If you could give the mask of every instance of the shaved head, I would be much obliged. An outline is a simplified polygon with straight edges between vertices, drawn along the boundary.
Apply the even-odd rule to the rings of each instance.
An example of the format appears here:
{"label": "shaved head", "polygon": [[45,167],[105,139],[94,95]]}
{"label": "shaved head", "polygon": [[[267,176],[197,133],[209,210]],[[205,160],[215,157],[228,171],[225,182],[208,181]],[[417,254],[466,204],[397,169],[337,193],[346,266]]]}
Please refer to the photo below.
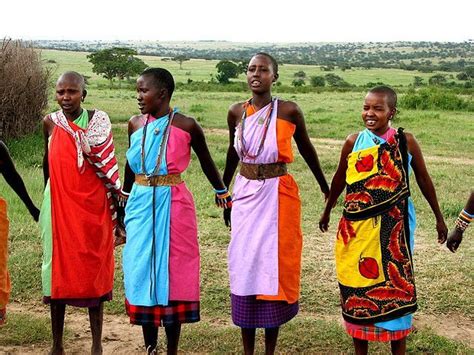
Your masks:
{"label": "shaved head", "polygon": [[83,92],[86,90],[86,86],[84,77],[80,74],[78,72],[72,71],[68,71],[64,73],[58,78],[57,82],[69,80],[78,84]]}
{"label": "shaved head", "polygon": [[370,92],[368,93],[373,93],[378,94],[385,95],[386,99],[386,101],[390,109],[396,109],[397,103],[397,95],[395,91],[391,88],[387,86],[377,86],[368,91]]}

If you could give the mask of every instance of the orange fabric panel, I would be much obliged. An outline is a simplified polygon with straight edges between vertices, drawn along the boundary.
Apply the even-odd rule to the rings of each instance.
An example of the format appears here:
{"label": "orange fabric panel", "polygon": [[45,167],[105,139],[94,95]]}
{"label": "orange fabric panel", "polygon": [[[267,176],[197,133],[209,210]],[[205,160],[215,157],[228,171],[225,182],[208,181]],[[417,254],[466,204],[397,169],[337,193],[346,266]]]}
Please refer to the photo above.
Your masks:
{"label": "orange fabric panel", "polygon": [[252,105],[248,105],[246,111],[246,115],[249,116],[253,115],[256,111],[254,106]]}
{"label": "orange fabric panel", "polygon": [[[102,296],[112,290],[113,286],[114,267],[112,225],[111,214],[107,197],[107,191],[103,183],[89,162],[84,161],[85,170],[81,174],[77,166],[77,152],[74,139],[64,130],[56,126],[53,131],[49,148],[49,164],[51,195],[52,236],[53,249],[52,254],[52,276],[51,295],[52,299],[63,298],[94,298]],[[71,127],[75,130],[80,129],[70,122]]]}
{"label": "orange fabric panel", "polygon": [[277,300],[286,301],[291,304],[299,300],[300,288],[301,263],[302,243],[301,216],[301,204],[298,187],[294,179],[291,175],[286,175],[279,178],[279,185],[278,192],[279,196],[278,243],[279,291],[277,296],[257,296],[258,299],[265,300]]}
{"label": "orange fabric panel", "polygon": [[288,121],[281,119],[277,119],[277,124],[276,128],[277,132],[278,159],[278,162],[282,162],[289,163],[293,162],[294,159],[292,147],[291,142],[292,144],[292,138],[296,128],[294,124]]}
{"label": "orange fabric panel", "polygon": [[7,266],[8,256],[8,244],[9,222],[7,216],[7,205],[6,201],[0,198],[0,309],[4,308],[8,302],[11,289],[11,285]]}

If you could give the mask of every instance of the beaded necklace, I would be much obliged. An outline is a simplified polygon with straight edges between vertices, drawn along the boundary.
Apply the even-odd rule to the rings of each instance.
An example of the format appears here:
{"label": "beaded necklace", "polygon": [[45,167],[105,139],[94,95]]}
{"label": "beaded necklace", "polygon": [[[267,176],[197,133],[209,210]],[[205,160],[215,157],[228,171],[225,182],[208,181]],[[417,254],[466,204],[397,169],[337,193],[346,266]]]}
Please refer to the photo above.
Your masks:
{"label": "beaded necklace", "polygon": [[158,175],[163,155],[164,148],[168,140],[171,127],[171,123],[174,117],[174,111],[170,109],[168,115],[169,118],[166,127],[162,140],[160,144],[159,152],[157,158],[156,164],[152,172],[149,175],[146,171],[145,162],[145,145],[147,132],[147,128],[150,118],[150,114],[147,115],[147,118],[144,126],[144,130],[142,138],[141,147],[141,164],[142,172],[148,177]]}
{"label": "beaded necklace", "polygon": [[[174,111],[170,109],[168,115],[168,120],[165,131],[161,141],[157,158],[156,164],[151,174],[146,174],[145,161],[145,147],[147,128],[150,118],[150,114],[148,114],[144,127],[144,130],[141,143],[141,162],[142,172],[148,177],[154,176],[158,175],[163,155],[164,149],[166,146],[169,136],[171,128],[171,124],[174,117]],[[150,260],[150,267],[152,271],[150,274],[150,288],[149,290],[150,298],[157,300],[156,295],[156,252],[155,248],[156,238],[155,224],[156,216],[155,202],[156,196],[155,191],[157,186],[153,186],[152,203],[152,244]],[[155,134],[159,134],[159,131],[155,129]]]}
{"label": "beaded necklace", "polygon": [[239,137],[241,154],[243,158],[256,159],[260,155],[263,150],[264,144],[268,130],[271,119],[271,117],[274,107],[276,99],[273,97],[270,103],[270,107],[267,111],[262,123],[264,126],[263,131],[260,138],[260,143],[256,153],[252,155],[246,147],[246,142],[244,137],[245,123],[247,116],[247,108],[251,103],[251,99],[247,101],[244,105],[244,109],[241,120],[240,127],[240,132]]}

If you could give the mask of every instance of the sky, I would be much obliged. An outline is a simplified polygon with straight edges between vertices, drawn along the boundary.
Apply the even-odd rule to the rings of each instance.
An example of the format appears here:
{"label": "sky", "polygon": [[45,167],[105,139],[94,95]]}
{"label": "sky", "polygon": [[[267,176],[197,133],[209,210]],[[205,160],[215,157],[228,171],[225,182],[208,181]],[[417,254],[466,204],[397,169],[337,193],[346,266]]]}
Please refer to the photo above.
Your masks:
{"label": "sky", "polygon": [[440,41],[465,41],[474,38],[474,0],[377,0],[328,0],[324,1],[306,0],[269,1],[247,0],[232,1],[224,0],[201,0],[197,1],[169,0],[137,0],[133,1],[87,0],[76,1],[40,0],[6,0],[1,4],[0,37],[30,40],[41,39],[74,40],[139,40],[172,41],[221,40],[236,42],[337,42]]}

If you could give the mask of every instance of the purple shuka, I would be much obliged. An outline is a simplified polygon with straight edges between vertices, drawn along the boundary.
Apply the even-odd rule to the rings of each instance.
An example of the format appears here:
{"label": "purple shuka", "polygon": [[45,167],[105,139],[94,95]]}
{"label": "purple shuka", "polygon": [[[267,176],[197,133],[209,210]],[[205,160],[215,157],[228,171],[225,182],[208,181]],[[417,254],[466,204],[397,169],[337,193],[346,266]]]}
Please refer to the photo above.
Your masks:
{"label": "purple shuka", "polygon": [[282,301],[271,301],[257,300],[255,296],[238,296],[231,293],[232,319],[235,325],[244,328],[271,328],[278,327],[295,317],[299,310],[299,303],[297,302],[292,304]]}

